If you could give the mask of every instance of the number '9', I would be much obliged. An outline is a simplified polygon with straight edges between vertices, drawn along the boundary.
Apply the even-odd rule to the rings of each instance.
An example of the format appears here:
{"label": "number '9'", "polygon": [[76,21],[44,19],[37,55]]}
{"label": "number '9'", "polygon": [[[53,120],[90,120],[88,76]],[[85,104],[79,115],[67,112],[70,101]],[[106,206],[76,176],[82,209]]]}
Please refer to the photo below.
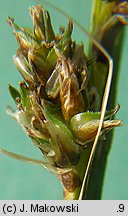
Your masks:
{"label": "number '9'", "polygon": [[123,212],[124,210],[124,205],[123,204],[119,204],[119,212]]}

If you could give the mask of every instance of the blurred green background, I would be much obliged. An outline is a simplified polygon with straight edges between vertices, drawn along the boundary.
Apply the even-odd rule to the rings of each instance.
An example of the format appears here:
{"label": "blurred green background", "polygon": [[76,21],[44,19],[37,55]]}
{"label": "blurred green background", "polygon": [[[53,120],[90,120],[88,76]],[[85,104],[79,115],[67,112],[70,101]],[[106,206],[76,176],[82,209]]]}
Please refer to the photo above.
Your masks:
{"label": "blurred green background", "polygon": [[[24,132],[13,119],[6,115],[6,108],[8,104],[15,108],[15,106],[8,92],[8,85],[9,83],[16,87],[18,86],[18,82],[23,80],[13,64],[12,57],[15,53],[17,48],[17,44],[11,29],[6,22],[8,16],[14,17],[17,23],[22,26],[32,26],[32,23],[28,13],[28,7],[39,2],[40,1],[26,0],[19,1],[15,0],[7,0],[1,1],[0,14],[0,147],[8,150],[34,158],[42,159],[40,151],[36,148],[34,146]],[[115,117],[123,120],[124,124],[121,128],[117,128],[114,132],[114,137],[111,150],[109,154],[103,190],[102,199],[128,199],[128,189],[127,185],[128,181],[128,92],[128,62],[127,58],[128,48],[128,27],[126,27],[126,35],[121,63],[117,94],[117,101],[121,106],[120,112]],[[56,177],[39,166],[27,164],[7,157],[3,155],[0,155],[0,200],[7,199],[62,199],[63,195],[61,187]],[[91,1],[85,0],[77,1],[79,0],[56,0],[52,1],[48,1],[53,3],[66,12],[75,19],[89,31],[89,23],[91,7]],[[52,22],[57,32],[58,25],[66,25],[68,21],[56,11],[46,6],[45,7],[51,12]],[[81,42],[84,41],[86,45],[87,38],[75,26],[74,33],[74,38]]]}

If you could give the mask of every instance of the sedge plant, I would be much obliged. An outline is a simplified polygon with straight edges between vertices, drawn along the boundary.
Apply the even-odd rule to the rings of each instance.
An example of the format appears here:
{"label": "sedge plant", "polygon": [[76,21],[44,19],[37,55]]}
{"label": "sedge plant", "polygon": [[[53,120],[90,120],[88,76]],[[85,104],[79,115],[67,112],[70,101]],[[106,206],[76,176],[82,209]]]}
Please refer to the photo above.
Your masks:
{"label": "sedge plant", "polygon": [[36,160],[12,153],[2,149],[0,151],[5,154],[14,158],[21,160],[38,164],[50,171],[58,177],[63,187],[64,193],[64,199],[99,199],[101,196],[101,192],[106,161],[103,163],[102,159],[107,157],[108,152],[110,145],[106,147],[105,138],[109,143],[112,138],[105,134],[115,127],[122,125],[122,120],[113,120],[113,117],[119,109],[119,105],[115,105],[114,99],[115,97],[110,91],[111,108],[108,103],[108,112],[106,109],[110,88],[113,69],[113,58],[114,60],[114,74],[117,74],[119,67],[119,52],[117,57],[116,52],[117,47],[121,51],[123,37],[121,43],[120,40],[124,32],[124,27],[127,23],[128,13],[128,5],[127,1],[115,0],[110,1],[94,0],[92,4],[93,5],[91,25],[89,39],[89,51],[85,53],[83,44],[78,43],[72,39],[73,21],[70,19],[67,27],[60,27],[58,34],[54,32],[49,12],[44,9],[42,5],[37,5],[30,7],[29,11],[33,24],[33,29],[23,28],[16,24],[13,18],[8,18],[7,22],[12,28],[18,44],[18,49],[13,59],[16,66],[23,78],[23,81],[19,83],[18,89],[9,84],[9,91],[17,106],[16,111],[8,107],[8,114],[12,116],[22,127],[43,156],[43,160]]}

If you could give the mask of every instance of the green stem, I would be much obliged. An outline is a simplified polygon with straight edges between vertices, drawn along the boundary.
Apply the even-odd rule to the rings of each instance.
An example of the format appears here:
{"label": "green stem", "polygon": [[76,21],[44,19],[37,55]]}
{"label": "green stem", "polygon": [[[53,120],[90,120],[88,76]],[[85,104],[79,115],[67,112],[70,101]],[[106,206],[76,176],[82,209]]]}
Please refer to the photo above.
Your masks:
{"label": "green stem", "polygon": [[[112,85],[108,105],[108,109],[110,109],[114,107],[116,102],[116,91],[118,83],[119,67],[123,45],[124,37],[124,29],[122,24],[118,22],[113,24],[107,29],[106,28],[104,32],[102,32],[102,35],[99,39],[99,35],[98,32],[101,32],[101,30],[103,22],[103,13],[100,21],[100,15],[97,20],[96,17],[96,13],[93,12],[93,16],[95,14],[95,19],[93,19],[93,26],[91,30],[91,31],[94,36],[111,55],[114,61],[114,67]],[[107,161],[108,153],[109,153],[112,142],[113,133],[112,132],[108,134],[107,133],[106,140],[100,141],[98,144],[93,162],[90,174],[87,193],[86,195],[86,199],[101,199],[102,189],[104,178]],[[90,44],[89,56],[90,54],[91,56],[94,51],[97,53],[97,60],[93,67],[91,68],[92,72],[91,76],[91,85],[95,86],[100,96],[100,104],[102,103],[102,99],[103,91],[105,85],[107,74],[108,73],[104,74],[104,72],[107,72],[107,65],[106,61],[101,55],[97,48]],[[111,10],[111,7],[106,9],[106,12],[104,9],[104,17],[106,13],[107,14],[108,9]],[[102,6],[102,1],[100,0],[96,2],[98,2],[98,8],[100,3]],[[94,9],[93,7],[93,10],[97,12],[97,6],[96,4]],[[104,70],[99,76],[99,71],[101,72],[102,66]],[[114,1],[111,3],[115,3],[118,1]]]}
{"label": "green stem", "polygon": [[70,192],[64,189],[65,193],[64,195],[64,199],[73,200],[78,200],[79,198],[81,188],[84,175],[88,161],[91,149],[91,146],[87,146],[89,147],[85,147],[84,149],[81,149],[81,156],[78,164],[76,164],[78,165],[74,167],[73,170],[77,175],[80,181],[79,180],[79,185],[77,186],[73,192]]}

